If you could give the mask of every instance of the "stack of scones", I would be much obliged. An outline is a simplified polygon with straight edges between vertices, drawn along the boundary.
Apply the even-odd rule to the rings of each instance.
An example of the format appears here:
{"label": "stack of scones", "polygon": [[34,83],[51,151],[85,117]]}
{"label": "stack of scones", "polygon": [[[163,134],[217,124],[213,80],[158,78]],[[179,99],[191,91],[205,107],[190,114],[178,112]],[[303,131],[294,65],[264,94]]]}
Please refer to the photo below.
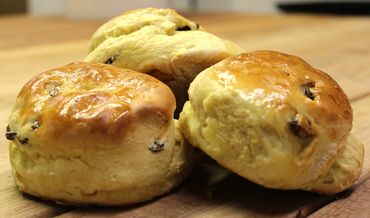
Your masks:
{"label": "stack of scones", "polygon": [[105,23],[94,33],[86,60],[48,70],[33,77],[26,83],[17,96],[6,130],[13,176],[19,190],[37,197],[67,204],[82,205],[127,205],[149,200],[169,192],[189,175],[199,149],[223,167],[251,181],[269,188],[288,190],[297,189],[326,194],[338,193],[352,186],[361,174],[364,152],[363,145],[350,134],[353,116],[351,106],[346,95],[340,87],[329,75],[313,67],[298,57],[271,51],[246,52],[234,43],[220,38],[204,30],[200,25],[183,17],[171,9],[146,8],[127,12]]}

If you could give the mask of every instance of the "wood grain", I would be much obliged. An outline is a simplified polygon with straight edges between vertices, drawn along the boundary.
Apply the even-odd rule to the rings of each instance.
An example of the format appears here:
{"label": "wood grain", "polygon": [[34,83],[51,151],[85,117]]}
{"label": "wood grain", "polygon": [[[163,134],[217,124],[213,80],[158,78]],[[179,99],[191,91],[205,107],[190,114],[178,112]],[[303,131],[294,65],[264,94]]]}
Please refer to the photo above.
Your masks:
{"label": "wood grain", "polygon": [[311,215],[316,218],[323,217],[323,216],[328,217],[354,217],[365,218],[370,216],[370,197],[369,199],[370,190],[370,139],[369,135],[370,131],[370,114],[369,110],[370,102],[370,97],[366,97],[355,101],[352,105],[354,109],[354,127],[352,132],[359,138],[366,147],[365,154],[365,158],[363,170],[361,177],[355,187],[350,194],[345,195],[341,198],[336,200],[322,208],[316,212]]}
{"label": "wood grain", "polygon": [[[370,213],[369,202],[366,198],[370,193],[370,182],[368,178],[370,167],[370,66],[370,18],[362,17],[336,17],[299,15],[289,16],[258,16],[223,14],[188,14],[191,18],[199,23],[209,31],[236,42],[248,51],[259,49],[277,50],[300,56],[314,66],[327,72],[340,84],[350,98],[354,111],[354,119],[353,134],[363,142],[366,148],[364,169],[360,183],[352,190],[333,196],[325,196],[299,191],[281,191],[266,189],[234,175],[213,186],[206,185],[207,175],[202,167],[198,167],[188,180],[181,186],[166,196],[147,203],[129,207],[105,208],[73,208],[39,200],[21,194],[17,191],[12,178],[9,162],[7,143],[4,137],[0,137],[0,217],[40,217],[60,215],[63,217],[100,216],[131,217],[283,217],[303,217],[311,214],[315,217],[323,216],[352,215],[364,216]],[[0,17],[0,25],[4,31],[0,31],[0,128],[5,129],[9,113],[18,92],[24,83],[37,73],[75,61],[83,60],[86,54],[90,36],[102,22],[98,21],[73,21],[55,17],[39,18],[23,16]]]}
{"label": "wood grain", "polygon": [[27,46],[32,46],[50,43],[67,42],[82,39],[88,39],[92,34],[102,23],[102,21],[75,21],[53,17],[34,17],[28,16],[26,20],[24,15],[14,15],[12,16],[4,16],[0,18],[0,26],[2,27],[2,31],[0,31],[0,49]]}
{"label": "wood grain", "polygon": [[365,147],[365,158],[363,166],[363,171],[362,176],[368,176],[370,173],[370,118],[370,96],[366,97],[355,101],[352,105],[354,112],[354,118],[353,129],[352,131],[355,136],[361,140]]}
{"label": "wood grain", "polygon": [[309,217],[314,218],[321,218],[319,217],[336,218],[352,217],[361,218],[368,218],[370,215],[369,210],[370,212],[370,200],[369,196],[370,190],[370,176],[365,180],[357,187],[351,192],[339,199],[320,209]]}

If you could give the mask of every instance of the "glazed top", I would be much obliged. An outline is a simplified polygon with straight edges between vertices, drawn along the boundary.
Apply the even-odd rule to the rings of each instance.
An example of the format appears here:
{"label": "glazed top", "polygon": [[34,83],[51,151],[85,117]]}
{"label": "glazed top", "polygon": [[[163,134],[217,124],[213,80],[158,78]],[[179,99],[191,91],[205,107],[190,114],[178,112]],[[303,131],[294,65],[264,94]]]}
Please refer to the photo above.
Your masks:
{"label": "glazed top", "polygon": [[169,122],[172,118],[175,107],[175,99],[169,88],[158,80],[150,76],[133,71],[103,64],[93,64],[82,62],[77,62],[38,74],[25,84],[17,97],[16,103],[11,113],[7,132],[16,133],[16,139],[23,143],[54,144],[61,144],[65,141],[73,140],[80,144],[105,144],[113,143],[124,136],[138,120],[140,116],[155,114],[163,118],[163,124]]}

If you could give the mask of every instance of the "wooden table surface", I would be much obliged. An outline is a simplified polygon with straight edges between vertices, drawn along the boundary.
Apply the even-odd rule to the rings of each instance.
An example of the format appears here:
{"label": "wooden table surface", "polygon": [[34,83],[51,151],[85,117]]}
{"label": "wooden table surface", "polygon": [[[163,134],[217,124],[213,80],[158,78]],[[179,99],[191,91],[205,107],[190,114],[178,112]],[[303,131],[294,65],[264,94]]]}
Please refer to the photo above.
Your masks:
{"label": "wooden table surface", "polygon": [[[299,56],[315,67],[323,70],[332,76],[342,87],[350,99],[354,113],[354,123],[352,133],[364,143],[366,151],[364,169],[359,182],[351,189],[335,196],[324,196],[301,191],[281,191],[266,189],[233,175],[212,187],[203,182],[204,172],[198,167],[186,182],[170,194],[150,202],[130,207],[102,208],[89,207],[85,208],[70,207],[36,199],[19,193],[14,184],[10,168],[6,137],[0,137],[0,217],[48,217],[52,216],[73,217],[87,216],[100,217],[105,216],[128,217],[303,217],[307,216],[318,217],[370,217],[370,53],[370,17],[332,17],[326,16],[288,15],[259,16],[222,14],[194,14],[188,16],[199,23],[209,31],[217,35],[234,41],[248,51],[264,49],[275,50]],[[86,55],[89,38],[102,21],[73,21],[55,17],[38,18],[23,16],[0,17],[0,126],[4,135],[10,111],[16,96],[23,84],[34,75],[45,70],[83,59]]]}

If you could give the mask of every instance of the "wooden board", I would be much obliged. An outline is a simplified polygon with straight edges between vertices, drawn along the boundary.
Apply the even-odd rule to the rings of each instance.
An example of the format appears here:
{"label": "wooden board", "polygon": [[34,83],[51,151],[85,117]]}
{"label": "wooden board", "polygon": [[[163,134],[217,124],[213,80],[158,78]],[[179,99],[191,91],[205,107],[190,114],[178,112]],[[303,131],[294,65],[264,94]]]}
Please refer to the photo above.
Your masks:
{"label": "wooden board", "polygon": [[[234,41],[248,51],[259,49],[276,50],[300,56],[317,68],[326,71],[341,85],[350,98],[354,112],[354,122],[353,133],[365,144],[366,150],[364,170],[359,183],[351,190],[332,196],[323,196],[301,191],[280,191],[267,189],[247,181],[235,175],[231,175],[219,183],[211,185],[206,184],[207,178],[203,168],[197,166],[194,172],[184,184],[169,194],[150,202],[129,207],[103,208],[78,208],[59,205],[22,195],[17,191],[12,178],[8,155],[7,142],[4,137],[0,137],[0,217],[55,216],[69,217],[92,216],[96,217],[107,216],[132,217],[278,217],[304,217],[310,214],[314,217],[321,217],[342,215],[347,216],[354,214],[365,217],[370,214],[369,201],[367,197],[370,193],[370,136],[370,18],[334,17],[297,15],[291,16],[259,16],[215,14],[188,15],[211,32]],[[0,128],[5,129],[9,113],[18,92],[22,86],[30,77],[44,70],[66,64],[73,61],[83,60],[87,52],[89,38],[101,22],[73,21],[56,18],[33,18],[25,16],[0,17],[1,30],[0,35]]]}

